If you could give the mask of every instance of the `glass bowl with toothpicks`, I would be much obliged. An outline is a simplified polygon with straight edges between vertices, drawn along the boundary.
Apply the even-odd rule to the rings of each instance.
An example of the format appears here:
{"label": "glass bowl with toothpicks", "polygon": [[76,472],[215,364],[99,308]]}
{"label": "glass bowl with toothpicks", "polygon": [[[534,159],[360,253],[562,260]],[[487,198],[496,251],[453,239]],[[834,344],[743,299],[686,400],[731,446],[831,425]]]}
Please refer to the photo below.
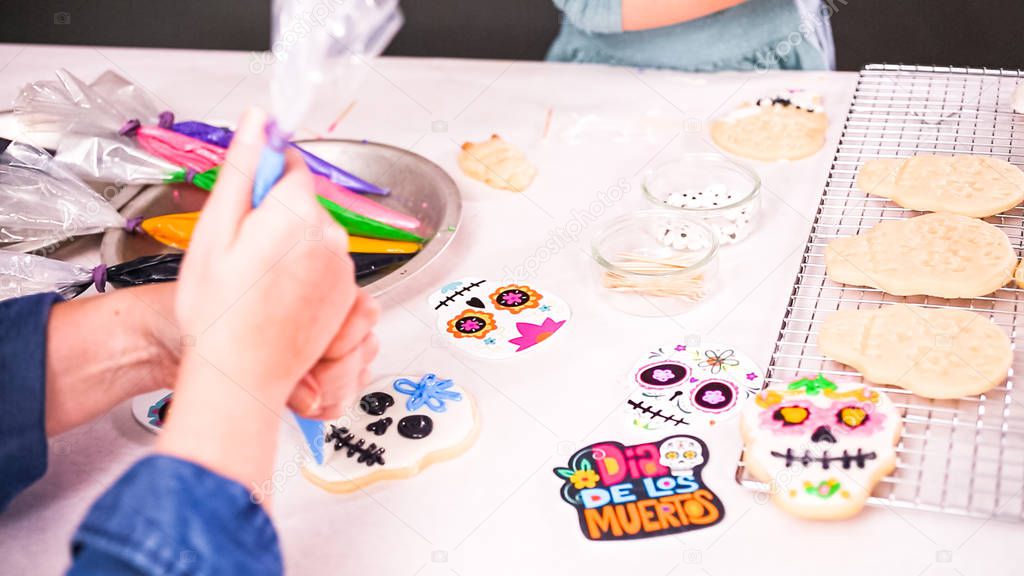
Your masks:
{"label": "glass bowl with toothpicks", "polygon": [[596,234],[592,243],[593,258],[597,264],[598,281],[603,296],[612,306],[630,314],[642,316],[673,316],[689,310],[709,294],[717,273],[719,240],[715,231],[705,221],[666,209],[640,211],[616,218]]}
{"label": "glass bowl with toothpicks", "polygon": [[722,245],[737,243],[747,237],[752,230],[760,207],[761,180],[756,172],[729,158],[718,154],[688,154],[658,166],[646,174],[643,185],[644,197],[655,207],[678,211],[679,213],[703,220],[715,230]]}

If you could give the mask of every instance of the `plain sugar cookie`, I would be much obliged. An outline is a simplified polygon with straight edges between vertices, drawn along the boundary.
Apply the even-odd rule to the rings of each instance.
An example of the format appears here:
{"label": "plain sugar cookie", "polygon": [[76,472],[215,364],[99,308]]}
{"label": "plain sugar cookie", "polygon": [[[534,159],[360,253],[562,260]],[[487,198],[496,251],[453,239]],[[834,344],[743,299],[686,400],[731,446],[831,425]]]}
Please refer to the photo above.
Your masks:
{"label": "plain sugar cookie", "polygon": [[768,484],[773,502],[785,511],[800,517],[815,519],[843,519],[855,515],[862,509],[876,484],[896,468],[896,446],[902,430],[901,414],[885,394],[857,384],[837,384],[819,375],[815,378],[803,378],[784,387],[774,386],[765,389],[745,406],[741,420],[741,430],[745,445],[743,461],[750,474],[760,481]]}
{"label": "plain sugar cookie", "polygon": [[469,177],[483,182],[491,187],[519,192],[524,190],[532,183],[537,171],[521,151],[507,142],[497,135],[492,135],[490,139],[480,142],[467,142],[463,144],[458,160],[460,168]]}
{"label": "plain sugar cookie", "polygon": [[872,383],[898,386],[925,398],[948,399],[981,394],[1003,383],[1013,360],[1011,345],[1007,335],[987,318],[978,313],[957,309],[934,309],[902,304],[893,304],[876,309],[836,311],[827,317],[818,336],[818,346],[825,356],[857,369]]}
{"label": "plain sugar cookie", "polygon": [[922,155],[906,159],[880,159],[867,161],[857,174],[857,186],[866,193],[889,198],[902,207],[918,211],[947,212],[979,218],[987,217],[1009,210],[1024,201],[1024,172],[1008,162],[999,159],[974,155],[940,156]]}
{"label": "plain sugar cookie", "polygon": [[820,97],[806,91],[786,91],[776,96],[745,105],[713,122],[710,131],[714,143],[725,151],[742,157],[765,161],[798,160],[815,154],[824,144],[828,123],[827,117],[819,105]]}
{"label": "plain sugar cookie", "polygon": [[1016,255],[1006,235],[996,227],[978,219],[947,213],[932,213],[908,219],[882,222],[860,235],[838,238],[830,241],[825,251],[826,274],[832,281],[844,284],[876,288],[896,296],[927,295],[945,298],[970,298],[989,294],[1004,286],[1011,279],[1016,263]]}

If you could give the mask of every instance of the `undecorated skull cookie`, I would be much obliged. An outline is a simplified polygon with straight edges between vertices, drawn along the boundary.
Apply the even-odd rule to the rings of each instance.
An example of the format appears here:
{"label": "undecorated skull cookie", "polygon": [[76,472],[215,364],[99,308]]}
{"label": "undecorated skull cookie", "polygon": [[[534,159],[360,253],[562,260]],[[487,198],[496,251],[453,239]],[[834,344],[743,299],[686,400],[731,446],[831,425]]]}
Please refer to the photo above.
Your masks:
{"label": "undecorated skull cookie", "polygon": [[977,155],[961,155],[947,156],[919,155],[905,159],[874,159],[866,161],[858,172],[856,181],[859,188],[866,193],[891,199],[898,205],[913,210],[935,212],[948,212],[981,219],[1011,209],[1024,201],[1024,172],[1005,160]]}
{"label": "undecorated skull cookie", "polygon": [[875,309],[846,309],[833,312],[825,320],[818,335],[818,346],[825,356],[856,368],[870,382],[902,387],[926,398],[947,399],[983,393],[1005,382],[1013,360],[1011,343],[1004,331],[985,316],[971,311],[956,309],[937,309],[901,304],[894,304]]}
{"label": "undecorated skull cookie", "polygon": [[763,387],[763,373],[748,357],[733,347],[712,342],[691,342],[687,343],[672,343],[653,350],[636,363],[630,373],[630,385],[636,387],[625,403],[630,419],[635,426],[648,430],[680,430],[689,426],[709,426],[735,416],[745,401]]}
{"label": "undecorated skull cookie", "polygon": [[837,385],[820,375],[795,381],[784,388],[768,387],[744,408],[741,426],[745,444],[744,465],[755,478],[769,484],[773,501],[786,511],[800,517],[816,519],[840,519],[852,516],[860,511],[877,483],[894,470],[896,463],[895,447],[902,428],[899,412],[884,393],[873,391],[861,385]]}
{"label": "undecorated skull cookie", "polygon": [[470,447],[476,438],[477,420],[475,404],[465,391],[453,382],[431,374],[382,379],[369,386],[356,405],[349,407],[342,418],[328,425],[324,449],[324,463],[318,466],[311,458],[305,462],[303,473],[313,483],[328,491],[342,493],[355,491],[375,482],[412,476],[433,463],[456,457]]}
{"label": "undecorated skull cookie", "polygon": [[570,320],[571,312],[566,302],[554,294],[525,283],[508,282],[502,283],[476,278],[467,278],[447,284],[429,297],[428,302],[437,315],[437,329],[444,340],[459,349],[476,356],[494,359],[511,357],[539,346],[555,335]]}
{"label": "undecorated skull cookie", "polygon": [[907,219],[881,222],[862,234],[837,238],[829,242],[825,251],[826,274],[832,281],[853,286],[868,286],[898,296],[925,295],[947,298],[967,298],[987,295],[1004,286],[1012,277],[1016,262],[1016,255],[1006,234],[992,224],[970,217],[947,213],[931,213]]}

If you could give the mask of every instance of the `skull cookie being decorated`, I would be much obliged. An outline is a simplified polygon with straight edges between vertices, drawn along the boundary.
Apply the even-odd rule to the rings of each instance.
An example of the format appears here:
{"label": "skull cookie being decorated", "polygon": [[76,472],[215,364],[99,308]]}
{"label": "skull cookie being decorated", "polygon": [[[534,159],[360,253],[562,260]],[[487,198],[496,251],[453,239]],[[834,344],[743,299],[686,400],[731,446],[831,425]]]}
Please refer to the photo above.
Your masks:
{"label": "skull cookie being decorated", "polygon": [[763,373],[750,359],[732,347],[712,342],[692,342],[687,344],[673,343],[653,350],[636,363],[630,373],[630,385],[636,388],[626,401],[630,419],[636,426],[649,430],[681,429],[690,426],[707,426],[734,417],[747,399],[757,393],[763,385]]}
{"label": "skull cookie being decorated", "polygon": [[329,424],[324,447],[325,459],[321,466],[311,459],[305,462],[302,473],[313,483],[328,491],[342,493],[355,491],[375,482],[412,476],[433,463],[456,457],[469,448],[476,438],[477,421],[475,404],[465,391],[452,382],[432,374],[382,379],[369,386],[357,404],[346,409],[345,416]]}
{"label": "skull cookie being decorated", "polygon": [[816,519],[843,519],[854,515],[862,509],[875,485],[896,468],[895,446],[900,436],[902,426],[899,412],[884,393],[873,391],[862,385],[844,384],[839,386],[820,375],[795,381],[784,388],[770,387],[761,392],[744,409],[741,425],[745,445],[744,464],[754,477],[769,484],[773,501],[786,511],[800,517]]}
{"label": "skull cookie being decorated", "polygon": [[571,312],[564,300],[550,293],[525,284],[511,282],[501,283],[475,278],[448,283],[428,298],[429,304],[437,313],[437,328],[443,338],[455,347],[476,356],[494,359],[511,357],[540,345],[561,330],[570,318]]}

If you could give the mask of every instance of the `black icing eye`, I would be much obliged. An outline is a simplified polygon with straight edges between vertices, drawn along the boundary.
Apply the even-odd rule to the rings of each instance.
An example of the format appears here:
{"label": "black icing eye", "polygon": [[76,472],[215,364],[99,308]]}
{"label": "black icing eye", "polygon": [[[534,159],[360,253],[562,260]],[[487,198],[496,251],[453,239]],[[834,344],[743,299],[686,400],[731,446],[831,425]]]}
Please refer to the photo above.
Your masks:
{"label": "black icing eye", "polygon": [[361,399],[359,404],[361,409],[365,412],[371,415],[378,416],[384,414],[386,410],[394,405],[394,398],[390,395],[384,392],[374,392],[364,395]]}
{"label": "black icing eye", "polygon": [[466,315],[459,319],[455,324],[456,330],[464,334],[474,334],[484,330],[487,326],[487,321],[482,317],[474,315]]}
{"label": "black icing eye", "polygon": [[411,439],[420,439],[426,437],[432,432],[433,426],[432,420],[429,416],[423,415],[413,415],[402,418],[398,423],[398,431],[401,436]]}
{"label": "black icing eye", "polygon": [[706,380],[693,389],[691,398],[693,405],[702,410],[708,412],[717,413],[725,411],[732,407],[736,401],[736,388],[730,383],[723,380]]}
{"label": "black icing eye", "polygon": [[643,386],[650,388],[658,388],[672,386],[684,381],[688,378],[690,371],[686,366],[675,362],[662,362],[645,367],[641,370],[637,376],[639,383]]}

